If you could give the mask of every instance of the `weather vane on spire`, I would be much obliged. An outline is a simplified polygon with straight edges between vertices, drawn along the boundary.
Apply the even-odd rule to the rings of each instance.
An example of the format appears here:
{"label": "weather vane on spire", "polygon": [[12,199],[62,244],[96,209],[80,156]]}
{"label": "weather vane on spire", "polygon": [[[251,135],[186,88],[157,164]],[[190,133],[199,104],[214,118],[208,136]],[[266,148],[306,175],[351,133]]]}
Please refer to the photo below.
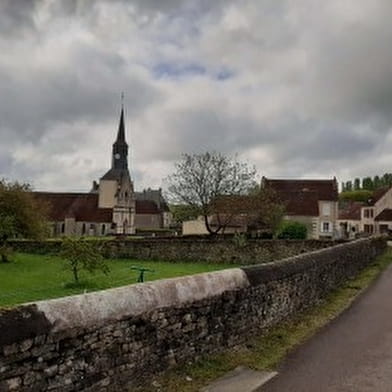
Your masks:
{"label": "weather vane on spire", "polygon": [[122,90],[121,95],[121,106],[123,109],[124,105],[124,93]]}

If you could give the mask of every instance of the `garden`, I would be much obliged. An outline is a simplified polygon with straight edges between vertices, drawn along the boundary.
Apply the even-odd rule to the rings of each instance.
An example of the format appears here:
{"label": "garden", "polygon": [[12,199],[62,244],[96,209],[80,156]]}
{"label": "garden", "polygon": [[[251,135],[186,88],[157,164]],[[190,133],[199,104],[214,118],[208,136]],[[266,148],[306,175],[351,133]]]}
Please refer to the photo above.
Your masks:
{"label": "garden", "polygon": [[140,269],[145,269],[144,281],[151,281],[159,279],[171,278],[236,267],[232,264],[182,263],[174,263],[154,261],[147,261],[124,259],[109,259],[104,261],[106,267],[104,271],[97,269],[91,271],[84,269],[79,270],[78,281],[75,281],[69,262],[59,256],[49,255],[37,255],[21,253],[15,253],[12,257],[12,261],[7,263],[0,263],[0,307],[7,307],[22,303],[84,293],[137,283],[140,277]]}

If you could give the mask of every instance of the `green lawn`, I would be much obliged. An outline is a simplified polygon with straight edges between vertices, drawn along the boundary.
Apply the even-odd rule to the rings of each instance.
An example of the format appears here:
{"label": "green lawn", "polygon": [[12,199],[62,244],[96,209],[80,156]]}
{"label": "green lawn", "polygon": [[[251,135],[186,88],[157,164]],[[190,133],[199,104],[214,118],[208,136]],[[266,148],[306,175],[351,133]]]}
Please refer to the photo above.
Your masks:
{"label": "green lawn", "polygon": [[92,275],[84,272],[80,273],[80,284],[75,287],[71,272],[64,269],[64,261],[54,256],[36,255],[19,253],[14,255],[12,263],[0,263],[0,307],[10,306],[21,303],[44,299],[53,298],[116,287],[136,283],[139,272],[130,270],[132,266],[140,266],[154,270],[154,274],[146,272],[145,281],[175,277],[235,267],[235,265],[196,263],[177,263],[131,260],[106,260],[111,272],[106,276],[98,271]]}

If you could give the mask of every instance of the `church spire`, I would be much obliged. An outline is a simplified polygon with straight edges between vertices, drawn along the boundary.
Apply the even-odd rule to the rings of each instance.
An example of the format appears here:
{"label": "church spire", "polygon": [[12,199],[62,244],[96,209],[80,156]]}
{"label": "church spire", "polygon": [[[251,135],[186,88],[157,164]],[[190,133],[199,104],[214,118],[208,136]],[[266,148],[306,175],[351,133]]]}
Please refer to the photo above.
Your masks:
{"label": "church spire", "polygon": [[126,142],[125,135],[124,109],[123,101],[124,99],[124,94],[122,92],[121,97],[121,111],[119,124],[117,138],[113,145],[112,160],[112,168],[117,169],[128,170],[128,146]]}
{"label": "church spire", "polygon": [[119,126],[118,131],[117,138],[116,142],[124,142],[125,144],[125,134],[124,115],[124,94],[122,91],[121,96],[121,110]]}
{"label": "church spire", "polygon": [[125,134],[124,115],[124,110],[122,105],[119,125],[118,132],[116,142],[125,143]]}

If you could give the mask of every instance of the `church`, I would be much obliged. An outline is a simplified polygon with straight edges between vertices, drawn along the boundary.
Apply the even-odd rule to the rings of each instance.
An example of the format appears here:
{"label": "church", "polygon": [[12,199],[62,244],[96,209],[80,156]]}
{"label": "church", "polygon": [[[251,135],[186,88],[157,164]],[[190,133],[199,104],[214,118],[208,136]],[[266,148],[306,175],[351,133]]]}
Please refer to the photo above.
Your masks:
{"label": "church", "polygon": [[69,193],[33,192],[36,199],[48,205],[52,236],[95,236],[118,235],[133,235],[139,230],[152,230],[169,228],[171,221],[171,215],[168,205],[163,197],[161,189],[156,190],[148,189],[141,192],[135,192],[128,166],[128,152],[129,148],[126,139],[124,119],[124,109],[122,106],[117,136],[112,148],[112,162],[110,170],[100,178],[99,182],[94,181],[90,193]]}

